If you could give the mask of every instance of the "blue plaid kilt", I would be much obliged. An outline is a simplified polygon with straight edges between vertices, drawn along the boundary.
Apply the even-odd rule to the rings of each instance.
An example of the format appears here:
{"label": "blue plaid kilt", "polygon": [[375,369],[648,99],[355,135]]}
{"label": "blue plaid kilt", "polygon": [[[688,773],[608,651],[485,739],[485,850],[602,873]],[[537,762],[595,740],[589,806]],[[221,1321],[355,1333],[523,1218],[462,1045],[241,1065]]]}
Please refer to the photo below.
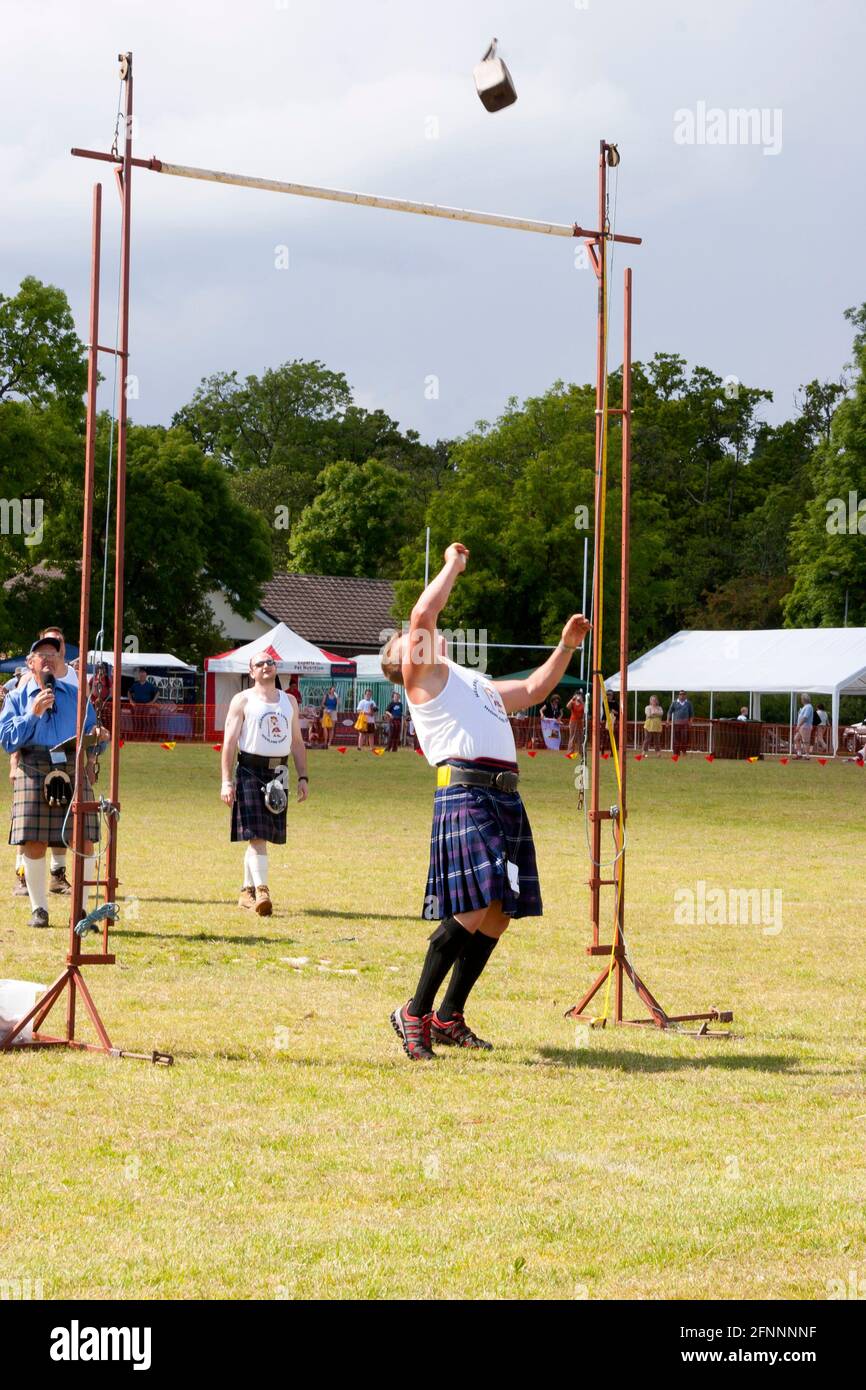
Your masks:
{"label": "blue plaid kilt", "polygon": [[[542,915],[543,909],[531,827],[519,794],[490,789],[456,785],[435,790],[429,871],[422,918],[436,920],[481,908],[500,899],[503,912],[516,918]],[[519,894],[512,891],[506,868],[506,858],[517,865]]]}
{"label": "blue plaid kilt", "polygon": [[275,815],[266,808],[264,797],[264,787],[272,774],[266,776],[239,764],[236,771],[235,799],[232,805],[231,830],[231,841],[263,840],[276,844],[285,844],[287,836],[287,810]]}

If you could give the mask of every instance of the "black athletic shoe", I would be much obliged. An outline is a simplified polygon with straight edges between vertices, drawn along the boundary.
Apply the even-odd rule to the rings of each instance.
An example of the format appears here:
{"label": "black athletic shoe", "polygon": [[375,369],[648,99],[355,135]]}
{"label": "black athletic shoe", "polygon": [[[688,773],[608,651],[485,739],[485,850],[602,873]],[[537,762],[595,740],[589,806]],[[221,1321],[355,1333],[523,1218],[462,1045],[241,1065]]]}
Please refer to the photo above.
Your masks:
{"label": "black athletic shoe", "polygon": [[32,928],[47,928],[49,925],[49,917],[47,911],[42,908],[38,907],[33,909],[29,924]]}
{"label": "black athletic shoe", "polygon": [[478,1037],[466,1024],[463,1013],[455,1013],[450,1021],[443,1022],[435,1012],[430,1019],[430,1035],[433,1042],[470,1049],[493,1050],[493,1044]]}
{"label": "black athletic shoe", "polygon": [[431,1047],[430,1024],[431,1015],[420,1018],[408,1014],[406,1005],[394,1011],[390,1017],[393,1028],[400,1038],[406,1055],[412,1060],[435,1060]]}

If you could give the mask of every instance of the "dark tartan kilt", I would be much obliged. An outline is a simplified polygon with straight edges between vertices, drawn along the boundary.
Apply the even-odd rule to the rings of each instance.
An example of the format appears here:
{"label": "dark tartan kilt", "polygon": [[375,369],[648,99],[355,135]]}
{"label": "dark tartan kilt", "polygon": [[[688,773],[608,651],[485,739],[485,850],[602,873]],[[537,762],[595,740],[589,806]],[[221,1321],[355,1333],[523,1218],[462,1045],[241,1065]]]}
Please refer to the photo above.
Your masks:
{"label": "dark tartan kilt", "polygon": [[285,844],[287,836],[287,811],[275,815],[266,808],[263,789],[270,777],[260,774],[249,768],[239,765],[237,769],[235,799],[232,806],[231,841],[263,840],[277,844]]}
{"label": "dark tartan kilt", "polygon": [[[460,913],[481,909],[493,901],[501,900],[503,912],[516,918],[542,915],[543,908],[531,827],[519,794],[459,785],[435,790],[429,871],[422,915],[427,920],[441,919]],[[512,892],[506,868],[506,858],[517,864],[519,893]]]}
{"label": "dark tartan kilt", "polygon": [[[12,814],[9,838],[9,845],[22,845],[29,841],[41,842],[55,848],[61,848],[72,843],[73,833],[73,818],[69,807],[50,807],[44,799],[43,790],[45,776],[52,766],[48,754],[24,749],[13,785]],[[99,815],[95,812],[87,812],[85,818],[85,839],[94,842],[99,839]],[[84,799],[94,801],[95,795],[89,780],[85,775],[84,786]],[[72,775],[71,764],[65,769]],[[64,841],[64,820],[66,824]]]}

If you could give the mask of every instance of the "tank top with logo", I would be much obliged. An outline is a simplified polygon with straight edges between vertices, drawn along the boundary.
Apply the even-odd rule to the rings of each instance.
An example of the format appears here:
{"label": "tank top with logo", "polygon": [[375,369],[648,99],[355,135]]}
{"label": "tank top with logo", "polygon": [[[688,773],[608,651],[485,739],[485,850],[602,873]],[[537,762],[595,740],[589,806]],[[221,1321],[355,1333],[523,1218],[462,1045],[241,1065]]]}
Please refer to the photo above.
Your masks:
{"label": "tank top with logo", "polygon": [[448,678],[442,692],[422,705],[406,700],[421,748],[428,762],[434,766],[449,759],[488,759],[516,764],[516,749],[511,725],[500,695],[491,682],[477,672],[460,666],[445,657],[444,663],[448,668]]}
{"label": "tank top with logo", "polygon": [[294,710],[285,691],[276,691],[278,699],[274,702],[265,701],[250,690],[246,698],[244,723],[239,739],[239,749],[244,752],[263,757],[286,757],[290,751]]}

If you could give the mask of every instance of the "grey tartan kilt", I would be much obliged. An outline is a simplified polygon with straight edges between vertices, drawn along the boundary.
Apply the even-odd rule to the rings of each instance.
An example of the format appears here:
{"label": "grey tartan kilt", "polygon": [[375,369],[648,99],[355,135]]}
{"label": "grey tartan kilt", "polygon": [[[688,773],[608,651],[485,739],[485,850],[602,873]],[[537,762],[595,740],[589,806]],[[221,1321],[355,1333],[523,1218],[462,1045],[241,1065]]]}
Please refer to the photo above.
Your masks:
{"label": "grey tartan kilt", "polygon": [[[14,780],[9,845],[20,845],[30,841],[43,843],[59,849],[72,842],[73,818],[68,807],[50,807],[44,799],[43,790],[45,776],[52,766],[47,752],[23,749],[18,772]],[[85,839],[94,842],[99,839],[99,818],[96,812],[87,812],[85,818]],[[84,797],[88,800],[96,799],[89,778],[84,778]],[[67,770],[72,777],[72,767],[67,765]],[[66,823],[65,840],[63,833],[65,819]]]}
{"label": "grey tartan kilt", "polygon": [[235,797],[232,807],[231,828],[231,841],[263,840],[277,844],[285,844],[287,837],[287,811],[275,815],[266,808],[264,798],[264,785],[272,774],[266,777],[245,766],[237,765]]}

